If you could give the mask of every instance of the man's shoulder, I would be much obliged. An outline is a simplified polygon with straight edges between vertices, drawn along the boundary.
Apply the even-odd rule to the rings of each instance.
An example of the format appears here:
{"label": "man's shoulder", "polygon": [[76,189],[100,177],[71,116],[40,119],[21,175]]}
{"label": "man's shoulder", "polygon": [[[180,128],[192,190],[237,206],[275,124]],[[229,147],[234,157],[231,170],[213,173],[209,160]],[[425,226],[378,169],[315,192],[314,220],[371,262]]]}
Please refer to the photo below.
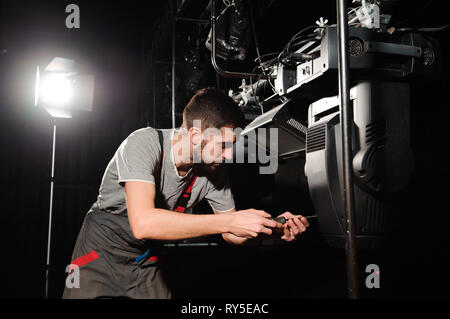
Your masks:
{"label": "man's shoulder", "polygon": [[141,128],[134,131],[125,139],[132,139],[144,141],[153,140],[159,140],[159,132],[161,132],[163,138],[165,139],[171,136],[171,133],[172,129],[156,129],[152,127],[144,127],[146,128]]}
{"label": "man's shoulder", "polygon": [[136,130],[129,134],[123,141],[118,149],[118,153],[126,151],[133,153],[139,152],[140,153],[158,153],[161,151],[161,147],[159,139],[159,135],[156,129],[151,127],[144,127]]}
{"label": "man's shoulder", "polygon": [[129,139],[134,139],[132,138],[139,139],[154,139],[158,137],[158,133],[156,129],[151,127],[144,127],[146,128],[141,128],[134,131],[126,138]]}
{"label": "man's shoulder", "polygon": [[147,147],[156,146],[159,148],[160,144],[159,139],[159,135],[158,131],[154,128],[150,127],[144,127],[146,128],[141,128],[134,131],[130,134],[128,136],[124,141],[126,143],[137,144],[143,147]]}

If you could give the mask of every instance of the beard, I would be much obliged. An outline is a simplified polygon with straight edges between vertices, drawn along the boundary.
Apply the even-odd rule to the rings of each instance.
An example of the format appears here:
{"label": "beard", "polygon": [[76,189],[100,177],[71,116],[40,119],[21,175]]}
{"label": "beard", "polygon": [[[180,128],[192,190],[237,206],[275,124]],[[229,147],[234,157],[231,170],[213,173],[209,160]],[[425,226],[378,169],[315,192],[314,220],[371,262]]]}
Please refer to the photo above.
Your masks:
{"label": "beard", "polygon": [[202,152],[207,144],[206,141],[202,140],[201,147],[197,149],[194,149],[194,154],[195,154],[194,158],[200,159],[200,163],[197,163],[199,167],[206,171],[213,172],[217,170],[218,168],[222,167],[224,163],[222,162],[216,163],[218,162],[205,162],[203,161]]}
{"label": "beard", "polygon": [[202,172],[203,171],[206,173],[214,173],[218,170],[223,166],[223,163],[216,163],[212,162],[214,163],[203,163],[199,164],[201,165]]}

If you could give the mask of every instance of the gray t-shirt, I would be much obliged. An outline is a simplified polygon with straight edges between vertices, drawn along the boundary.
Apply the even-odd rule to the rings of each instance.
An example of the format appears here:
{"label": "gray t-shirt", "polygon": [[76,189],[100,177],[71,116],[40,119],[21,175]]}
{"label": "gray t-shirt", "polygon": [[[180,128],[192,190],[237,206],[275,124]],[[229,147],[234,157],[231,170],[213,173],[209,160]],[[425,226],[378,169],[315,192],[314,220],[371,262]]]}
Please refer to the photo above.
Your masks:
{"label": "gray t-shirt", "polygon": [[[192,168],[184,177],[180,177],[175,166],[171,142],[175,129],[162,129],[164,153],[162,163],[160,181],[156,183],[155,178],[162,153],[158,133],[154,128],[149,127],[137,130],[129,135],[120,145],[107,167],[104,174],[95,207],[113,214],[127,214],[124,183],[128,181],[140,181],[155,184],[157,191],[155,207],[164,209],[173,210],[180,195],[185,188],[193,172]],[[229,187],[226,167],[221,167],[213,173],[204,173],[200,171],[191,192],[191,196],[186,209],[187,214],[191,212],[192,207],[205,198],[213,209],[219,212],[229,211],[235,207],[233,196]]]}

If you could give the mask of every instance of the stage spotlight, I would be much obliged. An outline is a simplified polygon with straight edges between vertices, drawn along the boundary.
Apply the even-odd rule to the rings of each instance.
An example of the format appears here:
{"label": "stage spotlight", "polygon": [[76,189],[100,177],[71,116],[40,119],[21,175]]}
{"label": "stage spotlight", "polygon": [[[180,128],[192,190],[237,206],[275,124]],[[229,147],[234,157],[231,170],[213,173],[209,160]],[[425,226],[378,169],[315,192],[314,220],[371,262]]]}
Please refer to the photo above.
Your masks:
{"label": "stage spotlight", "polygon": [[43,107],[53,118],[71,118],[73,111],[77,110],[92,111],[94,80],[93,75],[82,75],[75,71],[75,63],[73,60],[56,57],[50,63],[41,73],[39,66],[37,66],[35,89],[35,106]]}

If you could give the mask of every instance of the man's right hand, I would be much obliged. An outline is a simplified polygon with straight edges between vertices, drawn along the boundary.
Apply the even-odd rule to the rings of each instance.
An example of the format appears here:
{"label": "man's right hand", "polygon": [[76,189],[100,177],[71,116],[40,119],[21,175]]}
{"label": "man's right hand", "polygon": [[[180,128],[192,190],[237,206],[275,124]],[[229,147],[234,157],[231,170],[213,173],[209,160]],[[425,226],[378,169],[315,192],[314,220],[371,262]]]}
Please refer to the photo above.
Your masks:
{"label": "man's right hand", "polygon": [[266,212],[262,210],[250,209],[227,213],[231,215],[230,222],[228,228],[228,232],[236,236],[246,238],[253,238],[258,236],[258,234],[263,234],[272,235],[272,229],[283,229],[283,224],[282,224],[270,219],[272,216]]}

